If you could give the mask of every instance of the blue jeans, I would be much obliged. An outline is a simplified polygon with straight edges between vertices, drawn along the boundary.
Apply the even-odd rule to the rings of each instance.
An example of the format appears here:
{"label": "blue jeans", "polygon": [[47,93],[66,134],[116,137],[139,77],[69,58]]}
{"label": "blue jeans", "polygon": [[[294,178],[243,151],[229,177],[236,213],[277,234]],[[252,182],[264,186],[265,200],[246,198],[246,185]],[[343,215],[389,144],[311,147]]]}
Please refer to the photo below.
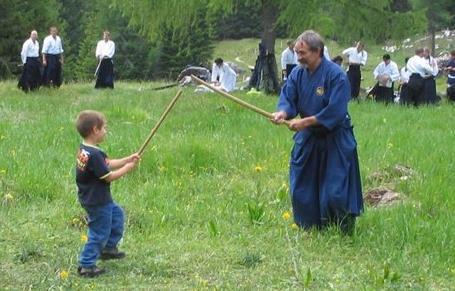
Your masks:
{"label": "blue jeans", "polygon": [[88,215],[88,225],[89,229],[88,234],[88,239],[81,253],[79,262],[82,267],[86,268],[94,266],[103,248],[112,249],[116,247],[123,235],[124,225],[124,214],[122,208],[114,202],[113,202],[100,206],[90,206],[84,207]]}

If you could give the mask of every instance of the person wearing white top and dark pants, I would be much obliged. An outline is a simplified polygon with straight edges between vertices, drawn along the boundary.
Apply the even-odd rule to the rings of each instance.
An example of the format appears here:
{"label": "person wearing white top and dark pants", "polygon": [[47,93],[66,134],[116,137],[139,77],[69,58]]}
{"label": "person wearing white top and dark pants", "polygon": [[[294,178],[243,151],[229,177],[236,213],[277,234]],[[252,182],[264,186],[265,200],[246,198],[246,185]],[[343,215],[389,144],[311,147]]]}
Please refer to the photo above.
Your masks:
{"label": "person wearing white top and dark pants", "polygon": [[96,53],[96,57],[98,61],[99,65],[96,72],[97,78],[95,88],[114,88],[114,78],[113,63],[112,59],[115,53],[115,44],[110,38],[110,31],[103,31],[103,40],[100,40],[97,44]]}
{"label": "person wearing white top and dark pants", "polygon": [[394,82],[399,79],[400,75],[397,64],[391,60],[390,54],[385,54],[383,57],[383,62],[377,65],[373,73],[374,77],[378,82],[377,84],[377,88],[375,92],[376,97],[375,100],[381,102],[389,103],[393,103],[394,95]]}
{"label": "person wearing white top and dark pants", "polygon": [[44,68],[43,77],[43,85],[49,86],[52,84],[53,87],[59,87],[62,83],[62,75],[63,53],[63,48],[61,39],[58,35],[58,29],[54,26],[50,28],[50,34],[44,39],[43,44],[42,52],[43,56],[43,64]]}
{"label": "person wearing white top and dark pants", "polygon": [[425,103],[425,84],[424,77],[433,73],[433,68],[429,64],[423,57],[423,50],[424,49],[420,48],[415,50],[415,55],[409,59],[406,66],[410,75],[408,85],[408,99],[404,104],[411,104],[417,106]]}
{"label": "person wearing white top and dark pants", "polygon": [[436,89],[436,83],[435,78],[438,74],[439,73],[439,69],[436,61],[431,55],[429,48],[424,48],[423,54],[424,58],[432,68],[432,70],[431,74],[426,74],[424,77],[425,83],[424,81],[425,87],[424,85],[425,97],[425,102],[428,104],[434,104],[438,102],[440,98],[437,94]]}
{"label": "person wearing white top and dark pants", "polygon": [[233,69],[220,58],[217,58],[213,64],[212,69],[211,82],[213,83],[222,90],[227,92],[231,92],[235,89],[236,79],[237,75]]}
{"label": "person wearing white top and dark pants", "polygon": [[287,48],[282,52],[281,57],[282,76],[282,80],[285,81],[290,74],[293,68],[297,66],[298,64],[298,59],[296,54],[294,51],[294,42],[290,40],[290,41],[287,42]]}
{"label": "person wearing white top and dark pants", "polygon": [[39,58],[39,43],[37,39],[38,35],[34,29],[30,34],[30,38],[24,42],[21,53],[21,58],[23,66],[22,74],[18,84],[18,87],[27,93],[27,92],[35,90],[39,88],[41,80],[41,75],[40,71],[41,65]]}
{"label": "person wearing white top and dark pants", "polygon": [[361,77],[361,73],[360,66],[365,66],[367,59],[367,53],[364,49],[364,44],[359,41],[355,47],[351,47],[343,51],[343,55],[347,56],[349,65],[347,75],[350,82],[351,90],[351,99],[357,99],[359,95],[360,89]]}

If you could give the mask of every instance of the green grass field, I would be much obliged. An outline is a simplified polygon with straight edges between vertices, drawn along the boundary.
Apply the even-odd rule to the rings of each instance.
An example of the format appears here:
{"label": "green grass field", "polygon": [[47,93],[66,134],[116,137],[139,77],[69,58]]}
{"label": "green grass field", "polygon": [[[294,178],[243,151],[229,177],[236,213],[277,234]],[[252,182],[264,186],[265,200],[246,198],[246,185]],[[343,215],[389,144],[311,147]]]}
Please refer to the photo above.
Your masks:
{"label": "green grass field", "polygon": [[[81,289],[123,290],[132,289],[211,289],[248,289],[376,290],[381,289],[448,290],[455,286],[455,184],[452,179],[455,168],[454,124],[455,106],[444,103],[438,107],[406,108],[380,105],[367,101],[350,105],[358,146],[364,190],[386,185],[403,194],[403,200],[394,206],[376,209],[367,206],[353,237],[344,237],[334,229],[322,232],[306,232],[293,229],[292,221],[283,219],[283,213],[291,209],[287,191],[289,153],[292,145],[291,132],[214,94],[198,95],[187,89],[151,144],[137,170],[111,185],[114,197],[127,212],[126,232],[121,248],[128,253],[124,261],[100,263],[109,273],[97,279],[81,279],[76,275],[77,261],[86,230],[81,221],[84,213],[77,201],[74,177],[75,156],[80,139],[74,127],[75,115],[84,108],[103,111],[108,118],[109,133],[103,147],[112,158],[127,155],[138,149],[176,90],[150,91],[154,84],[117,82],[115,91],[95,91],[92,83],[65,85],[58,90],[43,89],[36,93],[27,95],[17,90],[14,82],[2,82],[0,88],[0,289]],[[269,111],[274,111],[276,97],[236,92],[238,96]],[[416,173],[407,180],[396,179],[391,169],[396,163],[408,166]],[[375,172],[383,172],[382,178],[371,178]]]}

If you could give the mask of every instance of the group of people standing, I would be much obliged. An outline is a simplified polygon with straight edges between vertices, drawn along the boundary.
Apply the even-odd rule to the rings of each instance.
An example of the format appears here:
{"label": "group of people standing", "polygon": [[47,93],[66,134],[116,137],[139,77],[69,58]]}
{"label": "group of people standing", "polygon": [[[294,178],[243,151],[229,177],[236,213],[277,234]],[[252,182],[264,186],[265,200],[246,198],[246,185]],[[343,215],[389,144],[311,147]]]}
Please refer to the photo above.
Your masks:
{"label": "group of people standing", "polygon": [[[49,28],[49,35],[44,39],[41,52],[42,58],[40,59],[39,43],[38,38],[38,34],[36,30],[31,31],[30,38],[25,41],[22,47],[21,58],[23,69],[18,85],[19,88],[26,92],[37,90],[41,85],[45,86],[60,87],[62,83],[62,69],[64,61],[64,53],[62,41],[58,33],[57,27],[53,26]],[[110,33],[107,31],[103,31],[103,40],[99,41],[96,50],[96,58],[99,60],[97,69],[95,73],[97,77],[96,88],[104,88],[106,87],[113,88],[113,65],[112,58],[115,53],[115,45],[110,39]]]}
{"label": "group of people standing", "polygon": [[390,103],[394,102],[394,88],[395,82],[399,81],[399,100],[402,105],[412,105],[416,106],[424,104],[433,104],[438,102],[440,98],[437,95],[435,78],[439,71],[436,60],[432,57],[429,48],[420,48],[415,51],[415,56],[405,59],[405,66],[399,71],[396,63],[390,60],[390,55],[386,54],[383,57],[383,61],[374,69],[374,76],[377,83],[369,94],[374,95],[377,101],[381,101],[386,103]]}
{"label": "group of people standing", "polygon": [[61,74],[62,70],[62,66],[64,61],[63,56],[63,48],[61,38],[59,37],[57,28],[53,26],[49,30],[49,35],[44,39],[41,52],[42,54],[42,64],[40,60],[38,34],[36,30],[33,30],[30,34],[30,38],[23,43],[21,54],[21,58],[23,66],[23,71],[18,84],[18,87],[27,92],[31,90],[37,90],[41,85],[57,87],[60,87],[62,80]]}
{"label": "group of people standing", "polygon": [[[382,62],[377,65],[373,72],[374,79],[378,82],[367,94],[374,96],[376,101],[386,103],[393,103],[395,96],[395,85],[399,84],[398,89],[400,93],[399,98],[401,104],[406,105],[413,105],[432,104],[437,103],[440,99],[436,92],[436,85],[435,78],[439,72],[437,61],[431,56],[431,51],[427,48],[420,48],[416,50],[415,56],[405,59],[406,65],[400,70],[389,54],[384,54]],[[363,42],[357,42],[355,46],[346,49],[341,53],[348,61],[347,75],[350,85],[350,93],[351,99],[358,99],[360,91],[361,77],[361,67],[366,65],[368,54],[365,50]],[[294,42],[288,41],[288,47],[282,52],[281,61],[283,80],[285,81],[291,72],[298,63],[296,54],[294,51]],[[449,100],[455,100],[455,66],[454,61],[455,55],[455,51],[451,53],[452,57],[446,69],[448,72],[448,84],[447,95]],[[341,65],[343,61],[343,57],[338,55],[331,61]],[[327,49],[325,49],[324,56],[329,59]]]}

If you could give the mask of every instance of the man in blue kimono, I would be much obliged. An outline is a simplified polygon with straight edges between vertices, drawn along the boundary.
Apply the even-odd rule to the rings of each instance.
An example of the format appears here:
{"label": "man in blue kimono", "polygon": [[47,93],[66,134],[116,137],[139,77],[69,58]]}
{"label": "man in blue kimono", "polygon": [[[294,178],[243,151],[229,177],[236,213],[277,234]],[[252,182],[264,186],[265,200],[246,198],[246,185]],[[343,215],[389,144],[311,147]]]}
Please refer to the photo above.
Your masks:
{"label": "man in blue kimono", "polygon": [[[306,31],[298,37],[295,47],[300,65],[293,70],[282,89],[277,107],[278,111],[274,113],[273,123],[280,123],[290,119],[289,129],[296,131],[294,138],[295,143],[291,153],[290,168],[290,186],[294,218],[297,225],[306,229],[313,228],[323,228],[330,225],[338,225],[343,233],[350,234],[354,231],[355,219],[363,211],[363,202],[356,143],[347,109],[350,96],[350,88],[349,81],[346,75],[338,65],[323,57],[324,45],[321,37],[315,31]],[[300,114],[301,119],[292,119]]]}

